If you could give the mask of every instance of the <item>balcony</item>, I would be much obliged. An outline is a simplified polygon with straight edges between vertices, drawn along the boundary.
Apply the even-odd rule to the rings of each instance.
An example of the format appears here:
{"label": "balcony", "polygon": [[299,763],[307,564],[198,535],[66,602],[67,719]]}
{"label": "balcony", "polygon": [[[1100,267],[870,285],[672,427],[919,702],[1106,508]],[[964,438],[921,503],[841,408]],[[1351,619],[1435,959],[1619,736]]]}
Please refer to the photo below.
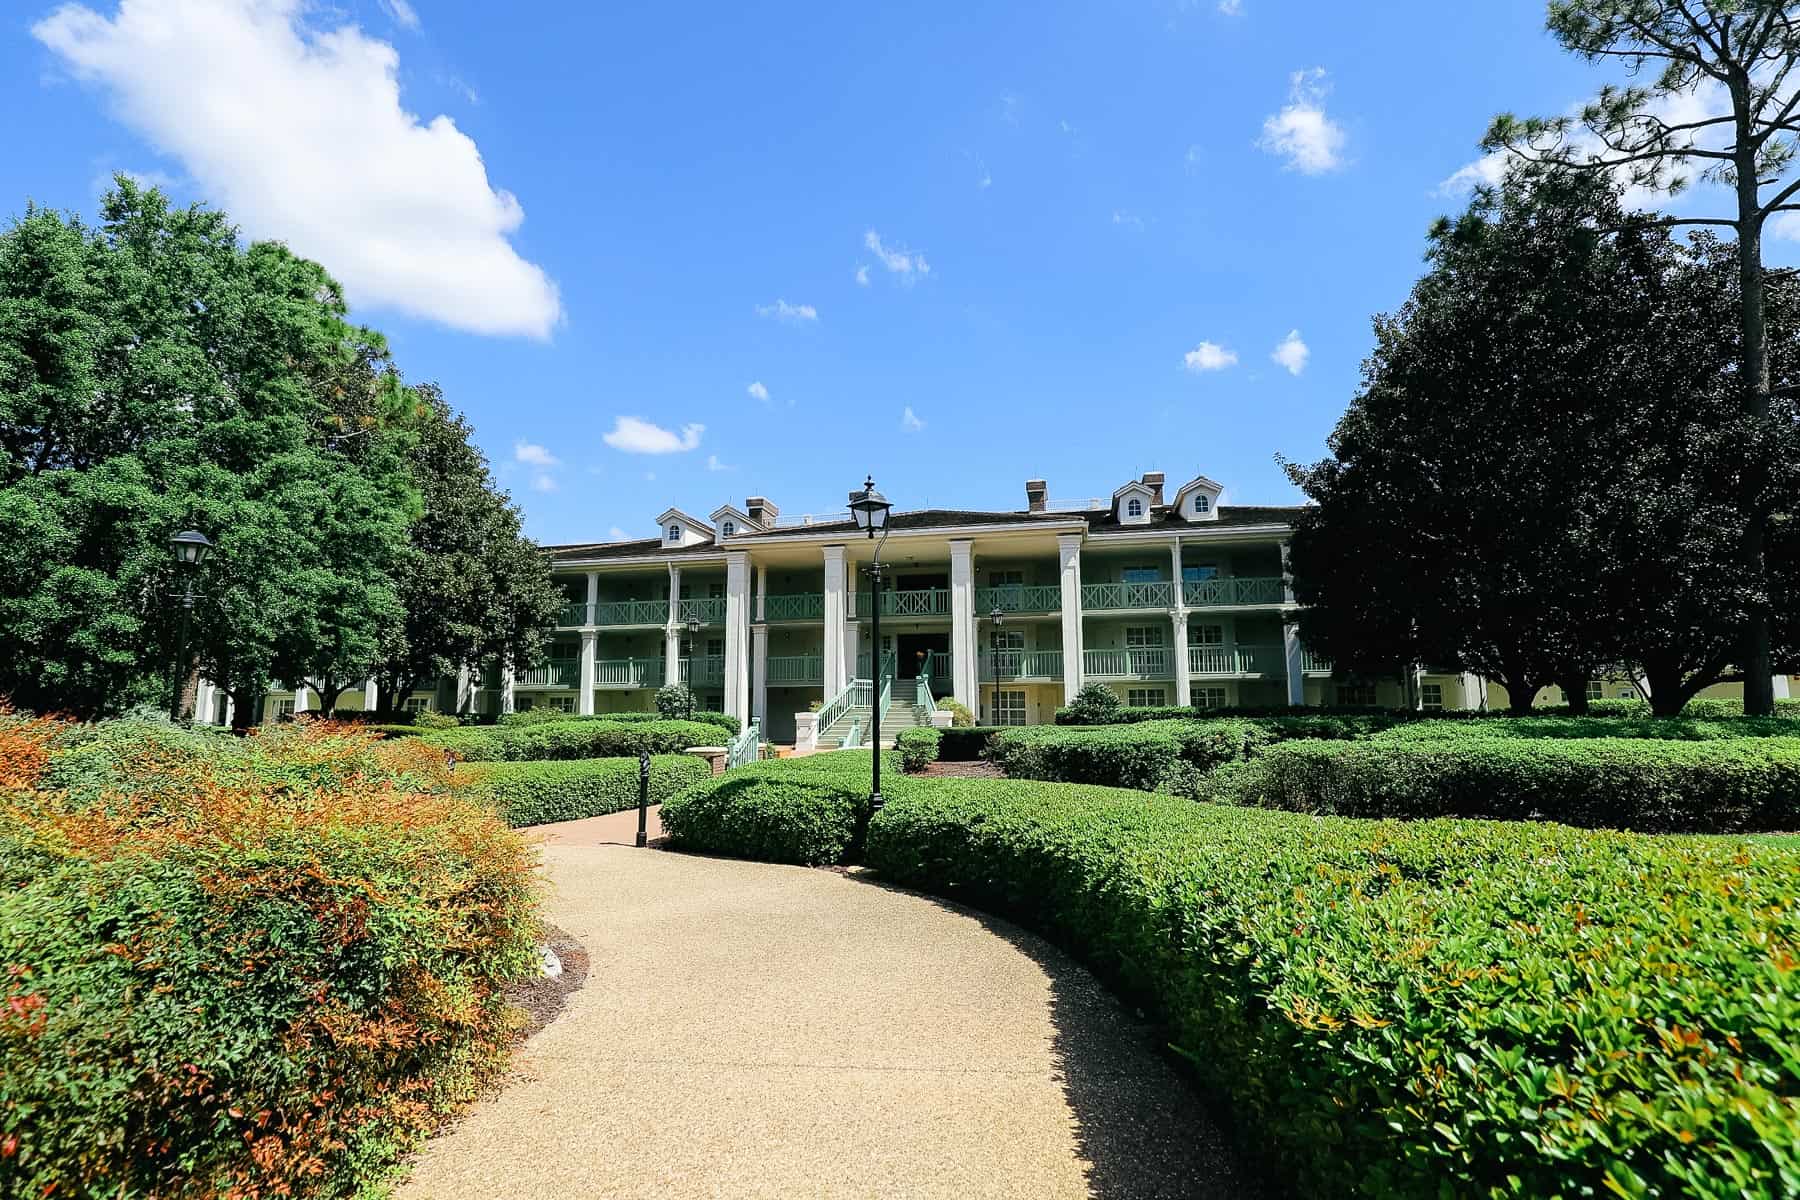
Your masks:
{"label": "balcony", "polygon": [[[883,591],[881,613],[885,617],[948,617],[951,613],[951,589],[924,589],[901,591]],[[873,592],[856,592],[849,597],[850,616],[857,618],[873,615]]]}
{"label": "balcony", "polygon": [[666,600],[625,600],[598,603],[594,606],[595,614],[594,624],[606,626],[624,626],[667,625],[670,606]]}
{"label": "balcony", "polygon": [[514,688],[543,689],[573,689],[579,686],[580,666],[577,660],[553,660],[549,663],[520,673],[514,679]]}
{"label": "balcony", "polygon": [[1004,613],[1048,613],[1059,612],[1061,607],[1061,585],[1002,585],[975,589],[975,606],[977,614],[983,616],[997,609]]}
{"label": "balcony", "polygon": [[597,660],[595,664],[595,687],[610,689],[639,689],[661,687],[665,676],[664,661],[660,658],[628,658],[620,659]]}
{"label": "balcony", "polygon": [[724,674],[724,657],[707,655],[684,658],[680,661],[679,670],[683,681],[691,687],[716,686],[723,684]]}
{"label": "balcony", "polygon": [[590,624],[589,617],[589,606],[584,602],[577,602],[571,601],[564,604],[557,621],[557,628],[568,628],[584,626]]}
{"label": "balcony", "polygon": [[981,658],[981,680],[986,681],[1061,681],[1063,677],[1063,652],[1059,650],[1004,650],[985,652]]}
{"label": "balcony", "polygon": [[763,620],[771,621],[822,620],[824,612],[824,597],[822,593],[795,593],[791,594],[770,594],[762,597]]}
{"label": "balcony", "polygon": [[720,625],[725,622],[726,600],[722,597],[709,597],[705,598],[685,598],[678,601],[676,622],[684,624],[691,619],[698,619],[702,625]]}
{"label": "balcony", "polygon": [[1285,675],[1285,652],[1283,647],[1274,645],[1256,646],[1242,645],[1229,649],[1219,646],[1193,646],[1189,647],[1190,671],[1194,677],[1272,677]]}
{"label": "balcony", "polygon": [[790,656],[773,656],[766,659],[766,680],[768,685],[774,687],[797,686],[820,686],[823,681],[823,657],[819,655],[794,655]]}
{"label": "balcony", "polygon": [[1084,611],[1122,611],[1152,609],[1170,610],[1174,603],[1174,584],[1166,581],[1083,584],[1081,591],[1081,603]]}
{"label": "balcony", "polygon": [[1084,675],[1091,679],[1141,680],[1146,679],[1170,679],[1174,677],[1172,649],[1165,647],[1135,647],[1121,650],[1087,650],[1083,652]]}
{"label": "balcony", "polygon": [[1284,603],[1286,597],[1284,581],[1279,577],[1233,577],[1191,581],[1183,583],[1184,603],[1189,607],[1214,607],[1271,605]]}
{"label": "balcony", "polygon": [[1302,665],[1304,673],[1330,675],[1333,670],[1332,665],[1322,657],[1309,649],[1302,648]]}

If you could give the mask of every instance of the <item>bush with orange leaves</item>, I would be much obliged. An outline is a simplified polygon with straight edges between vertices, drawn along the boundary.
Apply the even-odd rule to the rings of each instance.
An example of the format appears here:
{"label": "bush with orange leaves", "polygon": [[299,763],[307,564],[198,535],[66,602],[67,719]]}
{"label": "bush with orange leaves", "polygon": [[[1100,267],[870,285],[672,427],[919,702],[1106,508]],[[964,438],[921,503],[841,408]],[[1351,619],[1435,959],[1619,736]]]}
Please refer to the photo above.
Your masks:
{"label": "bush with orange leaves", "polygon": [[452,789],[440,752],[339,726],[302,723],[239,740],[142,720],[81,726],[0,715],[0,1198],[349,1196],[378,1185],[405,1151],[495,1076],[518,1022],[502,990],[535,969],[536,903],[529,851],[490,809]]}

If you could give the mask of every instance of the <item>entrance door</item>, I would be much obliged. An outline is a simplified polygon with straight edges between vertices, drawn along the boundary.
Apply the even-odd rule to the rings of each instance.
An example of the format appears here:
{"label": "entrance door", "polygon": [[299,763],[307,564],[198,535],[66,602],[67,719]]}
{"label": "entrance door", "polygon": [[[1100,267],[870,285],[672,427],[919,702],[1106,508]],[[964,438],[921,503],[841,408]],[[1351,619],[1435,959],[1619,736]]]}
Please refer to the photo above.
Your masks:
{"label": "entrance door", "polygon": [[920,667],[927,654],[949,654],[949,633],[903,633],[896,636],[896,650],[898,659],[896,667],[898,677],[902,679],[916,679],[920,673]]}

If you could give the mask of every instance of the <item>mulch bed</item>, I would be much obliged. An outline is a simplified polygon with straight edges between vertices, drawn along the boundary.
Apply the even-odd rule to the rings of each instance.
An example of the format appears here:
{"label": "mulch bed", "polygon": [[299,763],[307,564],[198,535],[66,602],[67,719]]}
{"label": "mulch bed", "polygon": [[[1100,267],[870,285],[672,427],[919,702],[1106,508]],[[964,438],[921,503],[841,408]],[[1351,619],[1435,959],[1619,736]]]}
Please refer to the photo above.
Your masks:
{"label": "mulch bed", "polygon": [[546,923],[543,927],[542,940],[557,954],[562,966],[562,975],[552,978],[538,974],[508,990],[507,999],[528,1013],[528,1022],[518,1035],[520,1043],[536,1034],[558,1016],[570,995],[584,985],[589,969],[589,954],[582,945],[559,927]]}
{"label": "mulch bed", "polygon": [[924,770],[918,773],[921,777],[937,777],[983,779],[999,779],[1004,777],[1001,771],[992,763],[980,760],[957,762],[934,762],[927,765]]}

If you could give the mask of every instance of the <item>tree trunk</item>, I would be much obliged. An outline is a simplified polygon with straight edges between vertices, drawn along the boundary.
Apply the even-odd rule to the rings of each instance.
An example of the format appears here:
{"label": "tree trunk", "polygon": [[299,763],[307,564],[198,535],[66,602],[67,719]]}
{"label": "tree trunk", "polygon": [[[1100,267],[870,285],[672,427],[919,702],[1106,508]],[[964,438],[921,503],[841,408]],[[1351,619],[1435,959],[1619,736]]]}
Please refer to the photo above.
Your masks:
{"label": "tree trunk", "polygon": [[1589,714],[1589,698],[1587,692],[1588,677],[1582,675],[1569,675],[1558,680],[1558,685],[1564,695],[1565,702],[1571,714],[1577,716],[1585,716]]}
{"label": "tree trunk", "polygon": [[1742,567],[1757,599],[1743,633],[1744,710],[1747,715],[1772,715],[1773,699],[1771,632],[1766,590],[1764,493],[1768,485],[1763,433],[1770,413],[1771,374],[1766,328],[1759,179],[1745,110],[1748,100],[1742,87],[1733,86],[1733,100],[1739,114],[1737,147],[1738,261],[1740,280],[1741,348],[1745,406],[1754,443],[1745,459],[1742,488],[1746,525],[1742,541]]}
{"label": "tree trunk", "polygon": [[244,734],[257,722],[259,703],[267,686],[263,688],[244,687],[232,689],[230,693],[233,706],[231,726],[235,734]]}
{"label": "tree trunk", "polygon": [[347,688],[347,683],[330,680],[311,684],[320,696],[320,716],[328,719],[335,709],[342,694]]}
{"label": "tree trunk", "polygon": [[1514,716],[1525,716],[1531,713],[1535,696],[1539,686],[1535,681],[1519,676],[1505,676],[1502,681],[1508,692],[1508,712]]}

